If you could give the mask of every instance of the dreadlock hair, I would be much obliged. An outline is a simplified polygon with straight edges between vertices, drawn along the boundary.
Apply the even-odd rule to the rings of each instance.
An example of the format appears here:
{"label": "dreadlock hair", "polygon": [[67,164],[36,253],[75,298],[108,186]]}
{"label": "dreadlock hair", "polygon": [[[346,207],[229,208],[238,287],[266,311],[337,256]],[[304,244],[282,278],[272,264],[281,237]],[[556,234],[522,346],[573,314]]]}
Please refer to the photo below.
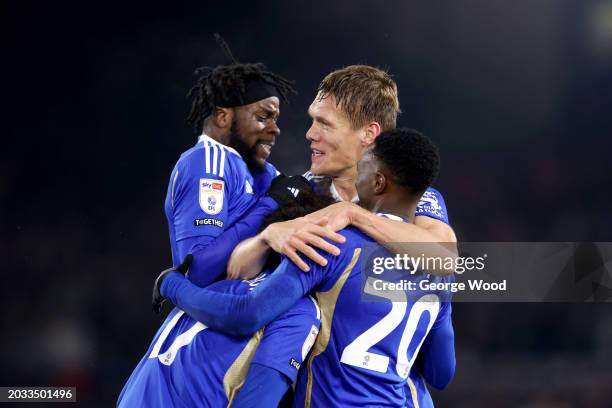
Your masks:
{"label": "dreadlock hair", "polygon": [[246,81],[250,79],[259,80],[276,88],[279,94],[285,102],[288,102],[288,95],[297,93],[292,86],[293,82],[273,73],[262,63],[236,63],[229,65],[221,65],[214,68],[206,66],[197,68],[194,73],[197,77],[196,83],[189,91],[187,96],[192,99],[192,105],[190,113],[186,120],[189,124],[193,125],[196,132],[201,132],[206,118],[211,115],[215,107],[215,100],[227,99],[229,90],[238,88],[242,93],[246,92]]}

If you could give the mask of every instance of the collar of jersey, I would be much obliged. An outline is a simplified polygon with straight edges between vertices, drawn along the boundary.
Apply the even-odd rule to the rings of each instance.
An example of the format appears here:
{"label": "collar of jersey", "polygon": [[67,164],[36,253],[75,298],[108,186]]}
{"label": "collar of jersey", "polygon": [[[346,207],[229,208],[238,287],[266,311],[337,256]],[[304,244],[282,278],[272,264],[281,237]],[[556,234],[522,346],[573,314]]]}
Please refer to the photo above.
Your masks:
{"label": "collar of jersey", "polygon": [[394,220],[404,222],[406,222],[406,220],[401,217],[397,216],[393,214],[387,213],[376,213],[377,216],[385,217]]}
{"label": "collar of jersey", "polygon": [[204,133],[200,135],[198,139],[198,143],[202,142],[208,142],[212,145],[216,145],[220,147],[220,148],[224,148],[241,158],[241,155],[234,149],[228,146],[222,144],[215,140],[209,136]]}

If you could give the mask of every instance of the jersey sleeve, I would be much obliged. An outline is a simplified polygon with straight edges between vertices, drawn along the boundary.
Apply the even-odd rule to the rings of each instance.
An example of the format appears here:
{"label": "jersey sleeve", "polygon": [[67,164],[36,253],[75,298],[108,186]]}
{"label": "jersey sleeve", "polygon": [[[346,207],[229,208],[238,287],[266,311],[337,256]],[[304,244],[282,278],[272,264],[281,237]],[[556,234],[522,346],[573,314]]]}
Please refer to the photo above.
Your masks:
{"label": "jersey sleeve", "polygon": [[236,186],[235,175],[224,148],[216,145],[204,145],[204,147],[194,148],[183,155],[177,164],[170,183],[168,196],[172,198],[170,203],[175,233],[175,239],[179,241],[186,238],[198,236],[205,236],[216,237],[225,229],[228,221],[228,205],[232,199],[232,191]]}
{"label": "jersey sleeve", "polygon": [[318,334],[320,326],[320,311],[315,299],[310,296],[305,296],[286,312],[266,326],[262,340],[253,358],[253,362],[276,370],[287,376],[291,382],[295,381],[299,369],[305,360]]}
{"label": "jersey sleeve", "polygon": [[456,364],[454,342],[454,333],[451,316],[451,302],[442,302],[440,311],[430,331],[427,335],[418,356],[418,361],[420,370],[427,381],[430,385],[437,389],[443,389],[450,383],[454,375]]}
{"label": "jersey sleeve", "polygon": [[253,189],[256,194],[261,195],[268,191],[271,185],[273,179],[277,177],[281,173],[270,163],[266,162],[264,170],[260,172],[253,175]]}
{"label": "jersey sleeve", "polygon": [[433,188],[429,187],[422,196],[417,206],[415,216],[427,216],[441,221],[447,224],[449,224],[448,214],[444,199],[440,192]]}

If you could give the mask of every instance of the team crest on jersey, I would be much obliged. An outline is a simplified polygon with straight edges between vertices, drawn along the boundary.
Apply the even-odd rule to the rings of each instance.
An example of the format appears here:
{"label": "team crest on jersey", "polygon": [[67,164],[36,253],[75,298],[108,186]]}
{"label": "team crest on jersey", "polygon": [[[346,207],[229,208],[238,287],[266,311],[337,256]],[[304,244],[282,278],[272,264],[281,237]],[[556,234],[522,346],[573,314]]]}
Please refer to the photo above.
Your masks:
{"label": "team crest on jersey", "polygon": [[199,203],[202,210],[206,213],[212,215],[220,213],[223,207],[224,189],[224,181],[212,179],[200,179],[199,196]]}
{"label": "team crest on jersey", "polygon": [[431,214],[438,217],[442,217],[442,211],[443,209],[435,192],[427,190],[422,196],[417,206],[417,213]]}

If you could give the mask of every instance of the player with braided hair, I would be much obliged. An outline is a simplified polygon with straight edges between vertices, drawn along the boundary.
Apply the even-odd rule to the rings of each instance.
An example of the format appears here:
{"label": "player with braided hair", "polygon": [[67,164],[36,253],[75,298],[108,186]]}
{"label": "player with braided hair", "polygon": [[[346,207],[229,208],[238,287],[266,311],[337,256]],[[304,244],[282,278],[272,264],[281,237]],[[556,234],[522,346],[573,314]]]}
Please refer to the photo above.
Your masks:
{"label": "player with braided hair", "polygon": [[[238,63],[226,43],[217,35],[217,40],[233,63],[214,67],[200,67],[195,72],[196,82],[188,94],[193,103],[187,121],[201,134],[195,146],[183,153],[172,171],[165,203],[165,211],[169,226],[173,265],[178,265],[185,255],[192,254],[194,259],[189,276],[190,280],[199,286],[205,286],[224,276],[231,251],[239,242],[256,234],[264,216],[276,208],[278,199],[284,194],[267,194],[278,171],[267,160],[280,132],[277,123],[280,113],[280,100],[287,101],[290,94],[295,92],[290,81],[270,71],[261,63]],[[289,178],[276,183],[274,187],[286,192],[295,179]],[[296,186],[299,190],[300,180],[295,180]]]}
{"label": "player with braided hair", "polygon": [[[233,63],[214,67],[201,67],[196,70],[196,83],[188,94],[192,99],[192,108],[187,120],[200,135],[195,146],[183,153],[172,171],[165,203],[165,211],[169,226],[173,263],[180,270],[180,262],[188,253],[192,262],[188,277],[195,285],[206,286],[224,275],[229,254],[239,242],[257,233],[265,217],[286,201],[301,198],[300,190],[311,187],[305,179],[280,176],[275,168],[266,161],[280,132],[276,123],[280,114],[280,100],[287,101],[289,94],[294,92],[290,81],[269,71],[263,63],[245,64],[236,62],[224,41],[217,36],[217,40]],[[238,338],[215,332],[185,314],[182,310],[174,309],[162,324],[145,356],[138,365],[119,396],[118,405],[123,407],[142,406],[225,406],[232,402],[243,383],[251,359],[254,367],[253,379],[269,379],[274,386],[257,404],[241,405],[265,407],[275,405],[297,375],[297,369],[303,361],[318,332],[318,306],[306,296],[300,305],[264,331],[249,337]],[[228,294],[248,291],[264,279],[263,275],[252,281],[222,281],[218,283]],[[242,398],[247,398],[250,394],[248,386]]]}

